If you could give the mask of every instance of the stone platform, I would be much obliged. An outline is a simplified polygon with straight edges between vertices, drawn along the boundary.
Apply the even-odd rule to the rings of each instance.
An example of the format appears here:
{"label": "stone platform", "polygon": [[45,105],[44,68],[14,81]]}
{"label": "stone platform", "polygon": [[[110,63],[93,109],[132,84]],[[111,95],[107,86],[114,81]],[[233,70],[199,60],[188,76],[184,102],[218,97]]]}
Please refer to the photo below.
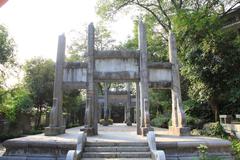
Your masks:
{"label": "stone platform", "polygon": [[[6,147],[6,151],[3,157],[0,157],[0,160],[10,159],[14,159],[19,160],[24,159],[37,160],[35,159],[51,160],[56,159],[60,160],[65,159],[66,154],[68,150],[72,150],[76,148],[76,143],[78,134],[80,127],[75,128],[67,129],[65,134],[59,135],[60,136],[47,137],[43,134],[35,135],[12,139],[4,142],[2,146]],[[204,144],[208,146],[208,150],[209,156],[211,155],[221,157],[225,160],[226,159],[232,159],[231,154],[231,142],[217,138],[204,137],[192,136],[181,136],[183,137],[173,136],[169,135],[168,130],[155,128],[156,138],[157,144],[157,148],[165,151],[168,160],[172,160],[183,159],[181,160],[193,159],[193,157],[198,157],[198,152],[197,148],[200,144]],[[87,137],[87,141],[92,143],[97,142],[147,142],[146,137],[143,137],[136,134],[136,125],[131,126],[127,126],[124,124],[116,124],[109,126],[99,126],[99,135],[90,137]]]}

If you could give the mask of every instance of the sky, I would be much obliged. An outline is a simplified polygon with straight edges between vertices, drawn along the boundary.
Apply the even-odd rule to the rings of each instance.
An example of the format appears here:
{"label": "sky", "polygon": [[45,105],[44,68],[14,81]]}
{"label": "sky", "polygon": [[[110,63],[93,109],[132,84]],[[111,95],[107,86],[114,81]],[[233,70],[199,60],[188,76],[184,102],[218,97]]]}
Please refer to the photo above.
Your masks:
{"label": "sky", "polygon": [[[95,6],[96,4],[96,0],[9,0],[6,4],[0,8],[0,24],[5,25],[8,29],[10,36],[14,39],[17,46],[16,54],[17,56],[17,60],[22,63],[31,58],[40,56],[46,58],[50,58],[55,61],[56,57],[58,35],[64,33],[68,34],[72,30],[80,30],[84,26],[92,22],[96,24],[100,19],[96,14]],[[116,21],[110,24],[109,25],[109,29],[112,33],[113,39],[115,39],[119,42],[126,40],[128,36],[130,36],[133,29],[133,21],[131,16],[118,16]],[[67,44],[69,44],[68,37],[67,37]]]}

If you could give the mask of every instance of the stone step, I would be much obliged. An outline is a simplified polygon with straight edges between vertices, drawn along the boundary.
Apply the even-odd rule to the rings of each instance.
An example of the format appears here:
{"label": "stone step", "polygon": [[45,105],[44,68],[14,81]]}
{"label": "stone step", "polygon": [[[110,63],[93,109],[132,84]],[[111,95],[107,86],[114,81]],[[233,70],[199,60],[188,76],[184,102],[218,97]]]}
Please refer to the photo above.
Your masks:
{"label": "stone step", "polygon": [[82,158],[151,158],[151,153],[149,152],[85,152],[82,154]]}
{"label": "stone step", "polygon": [[[129,160],[129,158],[81,158],[81,160]],[[131,160],[153,160],[150,158],[131,158]]]}
{"label": "stone step", "polygon": [[135,147],[121,146],[115,147],[116,146],[112,147],[85,147],[84,150],[86,152],[148,152],[150,151],[149,147],[137,147],[139,146]]}
{"label": "stone step", "polygon": [[87,142],[86,145],[86,147],[100,147],[100,146],[104,147],[109,146],[107,147],[118,146],[128,146],[131,147],[129,146],[137,147],[135,146],[147,147],[148,145],[148,143],[146,142]]}

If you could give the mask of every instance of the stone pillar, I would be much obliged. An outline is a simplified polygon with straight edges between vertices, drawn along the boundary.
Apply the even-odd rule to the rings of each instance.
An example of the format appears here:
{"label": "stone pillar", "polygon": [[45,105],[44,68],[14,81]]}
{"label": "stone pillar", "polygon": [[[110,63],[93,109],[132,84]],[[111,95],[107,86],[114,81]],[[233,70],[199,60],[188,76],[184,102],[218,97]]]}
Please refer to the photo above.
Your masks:
{"label": "stone pillar", "polygon": [[112,109],[109,105],[108,110],[109,111],[108,113],[109,117],[108,115],[109,119],[111,119],[111,111]]}
{"label": "stone pillar", "polygon": [[124,122],[122,123],[126,123],[127,119],[127,115],[126,117],[127,113],[127,104],[125,104],[124,107]]}
{"label": "stone pillar", "polygon": [[140,135],[141,134],[140,121],[141,123],[140,114],[140,97],[139,86],[139,82],[137,82],[136,85],[136,116],[137,130],[137,134]]}
{"label": "stone pillar", "polygon": [[97,110],[96,103],[96,89],[93,77],[94,71],[94,31],[94,27],[92,22],[88,27],[88,38],[87,57],[88,64],[87,75],[87,80],[88,84],[87,89],[87,93],[86,110],[85,117],[86,115],[86,120],[85,129],[87,133],[88,136],[97,135],[97,127],[96,120],[94,119],[98,118],[95,116]]}
{"label": "stone pillar", "polygon": [[99,103],[98,107],[99,106],[98,112],[99,110],[99,120],[103,118],[101,118],[102,116],[102,105]]}
{"label": "stone pillar", "polygon": [[172,87],[171,91],[172,99],[172,126],[169,127],[169,132],[170,130],[171,134],[178,135],[189,135],[190,131],[191,130],[187,127],[186,126],[186,121],[185,114],[183,110],[183,107],[181,95],[180,80],[179,69],[177,59],[177,54],[176,41],[173,33],[170,30],[169,37],[169,59],[172,64]]}
{"label": "stone pillar", "polygon": [[45,130],[45,135],[48,136],[53,136],[65,133],[65,128],[63,120],[62,109],[62,104],[63,90],[62,92],[63,76],[64,63],[65,53],[65,38],[64,34],[59,36],[58,45],[57,56],[55,68],[54,90],[53,93],[53,105],[50,114],[50,118],[49,127],[46,127]]}
{"label": "stone pillar", "polygon": [[147,44],[145,27],[141,20],[140,22],[139,20],[139,41],[140,59],[140,97],[141,115],[141,129],[142,135],[144,135],[145,136],[149,130],[153,130],[150,127],[150,121],[148,97],[148,75],[147,60],[148,62],[147,51]]}
{"label": "stone pillar", "polygon": [[108,113],[108,87],[107,83],[104,83],[104,121],[103,125],[106,126],[108,125],[109,114]]}
{"label": "stone pillar", "polygon": [[104,119],[107,120],[108,118],[108,92],[107,83],[104,83]]}
{"label": "stone pillar", "polygon": [[131,108],[131,101],[130,86],[130,82],[128,82],[127,85],[127,98],[126,113],[126,119],[125,123],[129,126],[133,125],[132,124],[130,117],[131,118],[130,110]]}

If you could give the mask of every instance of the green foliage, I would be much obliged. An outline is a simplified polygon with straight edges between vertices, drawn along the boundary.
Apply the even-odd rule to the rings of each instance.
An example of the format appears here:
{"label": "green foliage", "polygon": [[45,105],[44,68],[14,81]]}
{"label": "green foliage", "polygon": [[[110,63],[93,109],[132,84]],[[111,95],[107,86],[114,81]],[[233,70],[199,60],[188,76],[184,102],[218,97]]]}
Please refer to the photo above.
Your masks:
{"label": "green foliage", "polygon": [[27,61],[25,65],[24,66],[25,74],[24,81],[25,79],[25,84],[31,95],[33,99],[35,106],[38,106],[51,105],[52,103],[53,84],[54,80],[54,62],[51,60],[49,60],[41,58],[34,58],[28,61]]}
{"label": "green foliage", "polygon": [[221,123],[217,122],[215,123],[208,123],[204,125],[202,131],[202,135],[209,136],[218,137],[222,138],[226,136],[226,134],[223,128],[220,124]]}
{"label": "green foliage", "polygon": [[207,156],[206,154],[207,154],[208,147],[205,145],[200,144],[197,148],[198,148],[200,155],[200,160],[206,160]]}
{"label": "green foliage", "polygon": [[155,118],[156,117],[159,115],[163,115],[167,116],[170,115],[171,111],[171,96],[170,91],[164,90],[158,91],[160,90],[150,90],[149,92],[150,110],[151,119]]}
{"label": "green foliage", "polygon": [[235,159],[240,159],[240,143],[239,139],[234,138],[232,141],[232,148],[234,153],[233,153],[235,157]]}
{"label": "green foliage", "polygon": [[4,104],[3,102],[1,109],[0,107],[0,112],[4,114],[4,116],[8,121],[13,122],[16,120],[16,116],[19,114],[26,112],[31,112],[32,106],[33,106],[33,102],[30,96],[30,94],[25,88],[20,86],[20,87],[17,88],[12,92],[6,95],[5,97]]}
{"label": "green foliage", "polygon": [[214,111],[215,113],[215,120],[218,120],[218,111],[222,104],[231,104],[240,102],[239,96],[240,84],[240,76],[238,72],[240,57],[239,42],[239,36],[230,30],[223,30],[222,27],[223,21],[215,11],[203,8],[192,12],[182,10],[174,19],[175,31],[179,48],[180,58],[182,64],[181,71],[182,75],[189,80],[188,96],[192,99],[199,102],[208,102]]}
{"label": "green foliage", "polygon": [[5,27],[2,25],[0,25],[0,64],[5,65],[7,63],[13,63],[14,61],[14,50],[15,44],[13,39],[9,37],[8,31],[7,31],[6,27]]}
{"label": "green foliage", "polygon": [[[68,51],[69,55],[66,60],[67,61],[72,62],[81,61],[79,60],[85,61],[84,53],[86,52],[87,48],[87,37],[86,32],[75,31],[73,32],[75,36],[72,38],[70,43],[71,43],[68,47]],[[103,22],[100,22],[96,24],[95,29],[95,49],[98,50],[114,49],[115,48],[114,44],[115,40],[111,38],[111,33],[107,28]],[[85,28],[87,28],[86,26]]]}
{"label": "green foliage", "polygon": [[168,123],[170,119],[170,117],[169,116],[161,115],[157,115],[156,117],[151,120],[151,125],[155,127],[164,128],[168,128]]}
{"label": "green foliage", "polygon": [[11,69],[14,68],[15,62],[15,54],[14,56],[15,43],[13,39],[9,37],[9,35],[7,29],[7,28],[2,25],[0,25],[0,105],[3,101],[2,102],[3,98],[8,91],[4,89],[7,87],[5,87],[7,76]]}
{"label": "green foliage", "polygon": [[99,122],[101,125],[112,125],[113,124],[113,120],[112,119],[108,119],[107,121],[104,119],[100,119]]}
{"label": "green foliage", "polygon": [[22,134],[20,133],[12,133],[4,134],[0,133],[0,142],[2,142],[8,139],[17,138],[17,137],[21,137]]}
{"label": "green foliage", "polygon": [[24,66],[25,75],[24,78],[25,85],[26,87],[29,91],[34,105],[35,111],[34,116],[35,114],[35,129],[37,129],[40,127],[41,117],[44,111],[45,113],[47,109],[47,107],[52,105],[53,88],[54,76],[54,62],[51,60],[49,60],[41,58],[32,58],[32,59],[26,62]]}

